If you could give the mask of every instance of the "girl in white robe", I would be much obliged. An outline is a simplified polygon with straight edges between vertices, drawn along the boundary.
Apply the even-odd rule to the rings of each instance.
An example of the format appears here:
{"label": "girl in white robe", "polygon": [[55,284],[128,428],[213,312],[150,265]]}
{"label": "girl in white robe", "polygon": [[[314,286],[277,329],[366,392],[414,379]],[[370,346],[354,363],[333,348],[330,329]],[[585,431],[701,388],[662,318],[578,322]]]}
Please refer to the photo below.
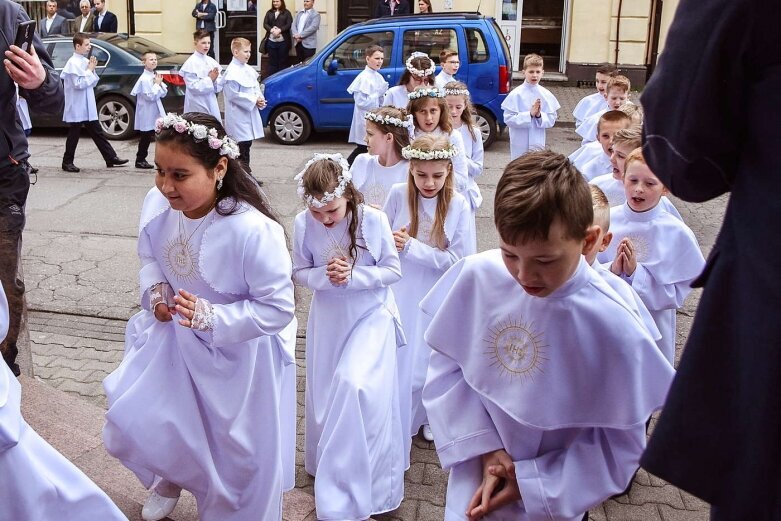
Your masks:
{"label": "girl in white robe", "polygon": [[392,186],[406,181],[409,169],[409,162],[402,157],[402,149],[409,145],[412,122],[407,116],[406,110],[389,106],[369,111],[365,114],[366,124],[366,140],[368,152],[357,156],[350,168],[352,183],[363,195],[365,203],[378,209],[382,209]]}
{"label": "girl in white robe", "polygon": [[365,139],[365,120],[364,116],[367,111],[380,107],[385,94],[388,89],[388,83],[379,71],[383,64],[384,54],[383,47],[373,44],[366,49],[366,67],[356,77],[347,89],[347,93],[353,96],[355,103],[348,140],[349,144],[354,142],[357,146],[346,160],[351,165],[357,155],[366,152]]}
{"label": "girl in white robe", "polygon": [[194,41],[195,51],[185,62],[179,70],[179,75],[183,77],[186,85],[184,107],[184,113],[199,112],[209,114],[217,119],[222,120],[216,96],[221,90],[222,84],[219,80],[220,65],[215,59],[207,55],[211,45],[209,33],[203,30],[197,30],[194,34]]}
{"label": "girl in white robe", "polygon": [[293,240],[294,281],[313,290],[306,335],[306,410],[305,469],[315,478],[314,493],[318,520],[364,520],[372,515],[396,509],[403,498],[404,470],[404,436],[401,425],[396,367],[397,348],[405,343],[395,302],[389,286],[401,278],[399,259],[386,215],[380,211],[363,204],[360,193],[351,185],[348,165],[341,155],[316,154],[296,178],[299,184],[298,193],[309,207],[295,217]]}
{"label": "girl in white robe", "polygon": [[296,434],[290,422],[294,405],[288,378],[295,378],[289,367],[294,363],[294,306],[290,262],[282,226],[274,220],[255,183],[237,162],[238,148],[215,118],[205,114],[169,115],[159,120],[156,150],[157,186],[147,194],[141,213],[138,248],[141,261],[140,281],[142,310],[128,321],[124,356],[120,366],[103,381],[109,405],[103,435],[107,451],[133,471],[145,487],[154,489],[141,514],[147,520],[161,519],[172,511],[182,487],[194,493],[201,521],[244,521],[248,519],[281,520],[282,490],[292,484],[290,450]]}
{"label": "girl in white robe", "polygon": [[[0,367],[0,474],[3,478],[0,490],[0,520],[17,520],[120,521],[128,520],[100,488],[37,434],[25,421],[20,412],[21,385],[6,364],[2,363]],[[9,322],[7,301],[2,286],[0,286],[0,342],[5,338]]]}
{"label": "girl in white robe", "polygon": [[[541,149],[545,147],[546,129],[553,127],[557,118],[557,114],[560,104],[551,92],[538,84],[531,85],[527,80],[524,83],[512,90],[502,103],[503,119],[509,130],[511,154],[510,159],[514,159],[533,149]],[[540,102],[540,117],[532,117],[531,108],[539,98]]]}
{"label": "girl in white robe", "polygon": [[[408,96],[410,100],[408,113],[412,114],[415,127],[414,138],[418,138],[427,134],[447,136],[456,153],[451,159],[456,189],[467,201],[471,200],[474,194],[470,195],[470,182],[469,169],[465,153],[466,147],[460,131],[454,130],[451,123],[444,91],[439,89],[420,87]],[[470,223],[470,239],[466,244],[465,254],[468,255],[476,252],[476,225],[473,217]],[[473,192],[476,185],[472,188]]]}
{"label": "girl in white robe", "polygon": [[422,338],[428,321],[418,308],[420,301],[447,269],[464,256],[470,230],[469,223],[473,219],[470,205],[454,188],[452,165],[449,159],[432,159],[436,152],[453,152],[445,136],[424,136],[415,140],[403,153],[412,159],[407,183],[394,185],[384,209],[389,219],[401,260],[402,279],[392,286],[399,307],[407,345],[400,349],[398,369],[401,401],[402,423],[406,437],[405,458],[408,467],[412,437],[423,427],[423,438],[433,441],[421,396],[431,351]]}
{"label": "girl in white robe", "polygon": [[383,102],[383,106],[394,106],[400,109],[407,109],[409,101],[408,95],[418,87],[423,86],[433,86],[435,66],[429,56],[424,53],[416,51],[412,53],[405,63],[406,67],[401,77],[398,85],[388,89],[384,96]]}
{"label": "girl in white robe", "polygon": [[475,236],[468,239],[468,244],[477,244],[476,231],[476,212],[481,205],[483,198],[476,180],[483,172],[484,149],[482,135],[473,118],[474,110],[470,100],[470,95],[466,84],[459,82],[449,82],[445,88],[445,98],[454,132],[460,132],[464,149],[464,155],[468,174],[467,187],[463,194],[469,202],[475,227],[469,231]]}

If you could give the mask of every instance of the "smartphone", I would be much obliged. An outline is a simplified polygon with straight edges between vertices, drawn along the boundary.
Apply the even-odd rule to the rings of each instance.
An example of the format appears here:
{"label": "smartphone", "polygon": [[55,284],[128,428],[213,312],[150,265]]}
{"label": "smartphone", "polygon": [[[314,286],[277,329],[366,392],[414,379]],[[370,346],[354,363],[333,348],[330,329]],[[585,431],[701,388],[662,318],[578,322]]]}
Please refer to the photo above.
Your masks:
{"label": "smartphone", "polygon": [[17,29],[14,45],[31,54],[32,54],[31,48],[33,44],[33,40],[36,28],[36,23],[34,20],[31,20],[20,23]]}

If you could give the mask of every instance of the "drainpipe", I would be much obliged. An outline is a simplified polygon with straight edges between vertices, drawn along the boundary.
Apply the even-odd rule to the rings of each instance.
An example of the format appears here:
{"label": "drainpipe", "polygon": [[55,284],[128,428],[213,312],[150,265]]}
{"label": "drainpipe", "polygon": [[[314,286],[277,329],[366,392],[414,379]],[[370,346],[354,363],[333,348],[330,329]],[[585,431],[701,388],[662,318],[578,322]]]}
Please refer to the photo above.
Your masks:
{"label": "drainpipe", "polygon": [[614,65],[618,67],[619,60],[620,32],[621,20],[622,6],[623,0],[618,0],[618,8],[616,24],[616,41],[615,48]]}
{"label": "drainpipe", "polygon": [[135,34],[135,17],[134,0],[128,0],[127,7],[128,30],[128,34],[133,35]]}

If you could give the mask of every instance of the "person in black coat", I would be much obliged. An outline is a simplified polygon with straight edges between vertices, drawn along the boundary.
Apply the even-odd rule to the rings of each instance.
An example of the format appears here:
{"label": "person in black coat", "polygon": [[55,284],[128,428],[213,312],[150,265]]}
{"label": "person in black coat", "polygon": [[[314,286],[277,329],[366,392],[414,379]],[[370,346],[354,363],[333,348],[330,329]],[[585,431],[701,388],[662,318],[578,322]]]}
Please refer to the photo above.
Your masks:
{"label": "person in black coat", "polygon": [[95,10],[93,27],[96,32],[111,33],[118,33],[118,23],[116,15],[115,15],[108,10],[105,0],[94,0],[94,6]]}
{"label": "person in black coat", "polygon": [[411,13],[410,5],[408,0],[380,0],[375,10],[375,18],[409,14]]}
{"label": "person in black coat", "polygon": [[288,65],[288,57],[291,46],[291,28],[293,20],[292,14],[287,9],[284,0],[273,0],[271,9],[266,12],[263,23],[266,33],[261,43],[261,52],[267,53],[269,57],[268,76],[287,67]]}
{"label": "person in black coat", "polygon": [[205,30],[209,33],[212,44],[208,52],[207,53],[209,57],[215,58],[215,47],[214,34],[216,30],[216,24],[217,6],[209,0],[202,0],[196,4],[191,14],[196,20],[196,30],[201,29]]}
{"label": "person in black coat", "polygon": [[696,203],[731,193],[723,225],[704,271],[694,285],[705,287],[676,377],[641,463],[647,470],[712,504],[712,520],[781,520],[781,266],[781,233],[774,227],[781,223],[781,198],[779,194],[781,138],[777,123],[781,120],[781,43],[776,25],[781,16],[781,3],[756,0],[681,0],[659,64],[641,98],[646,113],[644,154],[651,169],[674,195]]}

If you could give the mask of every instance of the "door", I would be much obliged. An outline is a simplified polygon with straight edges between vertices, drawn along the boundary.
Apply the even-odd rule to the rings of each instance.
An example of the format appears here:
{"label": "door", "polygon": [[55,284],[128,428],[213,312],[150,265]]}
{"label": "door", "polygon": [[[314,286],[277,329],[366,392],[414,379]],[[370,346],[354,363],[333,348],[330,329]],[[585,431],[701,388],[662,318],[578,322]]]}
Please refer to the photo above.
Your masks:
{"label": "door", "polygon": [[519,69],[522,64],[523,57],[527,54],[534,53],[543,57],[546,71],[563,73],[565,69],[566,29],[568,16],[569,0],[523,0],[521,24],[519,63]]}
{"label": "door", "polygon": [[337,13],[337,30],[339,32],[352,25],[373,18],[376,6],[378,0],[338,0]]}
{"label": "door", "polygon": [[257,16],[257,1],[244,0],[211,0],[219,5],[216,20],[217,27],[215,37],[215,55],[220,65],[227,66],[233,57],[230,46],[232,39],[239,37],[245,38],[251,42],[252,54],[248,63],[257,69],[260,58],[258,51],[259,31]]}
{"label": "door", "polygon": [[523,0],[497,0],[497,8],[496,12],[498,13],[497,22],[504,38],[510,50],[512,67],[515,70],[519,70],[520,37],[521,29],[521,16],[519,16],[523,9]]}

